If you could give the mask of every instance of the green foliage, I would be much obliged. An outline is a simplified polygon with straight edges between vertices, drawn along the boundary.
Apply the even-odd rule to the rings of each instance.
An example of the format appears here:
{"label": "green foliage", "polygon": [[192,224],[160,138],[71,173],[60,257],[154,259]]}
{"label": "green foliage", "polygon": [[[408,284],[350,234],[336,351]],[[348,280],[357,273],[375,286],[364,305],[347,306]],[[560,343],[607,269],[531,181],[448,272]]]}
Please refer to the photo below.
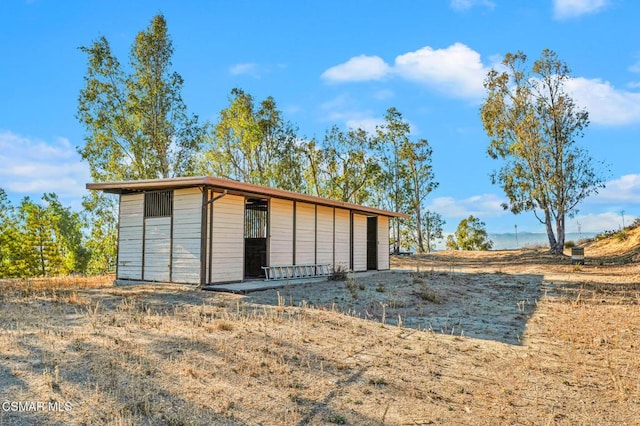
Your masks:
{"label": "green foliage", "polygon": [[468,218],[464,219],[460,222],[454,235],[449,235],[446,242],[446,247],[451,250],[490,250],[494,244],[488,237],[485,227],[485,223],[476,218],[472,214]]}
{"label": "green foliage", "polygon": [[578,108],[571,97],[565,92],[564,87],[570,76],[568,66],[560,60],[554,52],[546,49],[528,71],[525,66],[527,58],[525,53],[507,54],[502,62],[506,70],[502,72],[490,71],[484,84],[487,91],[487,97],[481,108],[481,115],[485,131],[491,140],[488,150],[490,157],[504,160],[503,167],[492,175],[492,182],[501,186],[510,201],[502,207],[516,214],[525,211],[533,211],[540,222],[546,225],[551,250],[555,253],[562,253],[565,234],[565,216],[577,213],[577,205],[585,198],[604,186],[602,178],[597,173],[587,152],[575,144],[576,138],[581,136],[589,123],[587,112]]}
{"label": "green foliage", "polygon": [[565,249],[569,249],[575,247],[576,245],[576,243],[575,242],[570,240],[565,242],[564,247]]}
{"label": "green foliage", "polygon": [[318,145],[314,139],[303,144],[303,150],[309,166],[305,172],[305,178],[309,186],[308,190],[312,194],[342,201],[363,204],[371,201],[372,188],[380,169],[377,159],[371,154],[372,138],[363,129],[350,129],[344,133],[337,126],[333,126],[326,134],[322,142]]}
{"label": "green foliage", "polygon": [[229,98],[229,106],[221,111],[219,119],[211,134],[205,149],[204,161],[199,165],[200,174],[208,174],[263,185],[301,192],[303,186],[301,162],[301,150],[297,143],[296,131],[292,124],[284,120],[273,98],[269,97],[262,101],[257,108],[251,95],[238,88],[233,88]]}
{"label": "green foliage", "polygon": [[97,181],[158,178],[194,174],[194,158],[204,137],[205,127],[199,126],[197,116],[189,115],[180,94],[183,82],[180,75],[170,70],[173,51],[172,42],[167,32],[166,21],[161,14],[153,18],[149,27],[137,35],[129,55],[130,69],[124,69],[113,54],[106,38],[102,37],[89,46],[79,48],[88,56],[88,67],[84,87],[80,92],[77,117],[86,130],[85,143],[79,150],[81,157],[90,164],[92,177]]}
{"label": "green foliage", "polygon": [[69,207],[63,207],[55,194],[45,194],[42,199],[42,204],[35,203],[26,196],[17,209],[9,203],[4,191],[0,189],[0,205],[3,209],[0,218],[0,277],[19,277],[46,276],[84,272],[88,256],[83,244],[82,225],[79,214],[71,211]]}

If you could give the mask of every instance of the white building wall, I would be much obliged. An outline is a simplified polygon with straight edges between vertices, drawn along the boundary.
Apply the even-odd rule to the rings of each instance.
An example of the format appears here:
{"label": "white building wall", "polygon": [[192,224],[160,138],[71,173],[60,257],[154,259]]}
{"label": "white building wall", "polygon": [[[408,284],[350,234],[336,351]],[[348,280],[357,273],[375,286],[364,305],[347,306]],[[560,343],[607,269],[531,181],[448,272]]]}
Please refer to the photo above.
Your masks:
{"label": "white building wall", "polygon": [[174,190],[174,202],[173,213],[174,217],[173,232],[172,263],[172,272],[171,281],[179,283],[200,284],[200,256],[201,234],[202,193],[199,188]]}
{"label": "white building wall", "polygon": [[144,256],[144,269],[143,280],[156,281],[168,282],[170,279],[170,256],[171,248],[170,244],[171,238],[171,217],[149,217],[144,220],[145,231]]}
{"label": "white building wall", "polygon": [[335,251],[334,255],[335,257],[335,267],[341,266],[345,270],[350,269],[350,243],[351,239],[350,224],[350,214],[349,210],[335,208]]}
{"label": "white building wall", "polygon": [[378,241],[377,246],[378,266],[377,270],[386,270],[390,268],[389,257],[389,218],[386,216],[377,216],[377,227],[378,225],[377,235]]}
{"label": "white building wall", "polygon": [[333,224],[333,207],[317,206],[317,245],[316,263],[321,264],[333,264],[333,249],[334,245]]}
{"label": "white building wall", "polygon": [[269,234],[269,265],[273,266],[282,265],[293,265],[293,201],[272,198],[270,202],[269,221],[270,219]]}
{"label": "white building wall", "polygon": [[144,203],[144,194],[139,193],[137,194],[124,194],[120,196],[119,217],[118,265],[117,266],[117,279],[131,279],[138,280],[142,279],[143,229]]}
{"label": "white building wall", "polygon": [[355,272],[367,270],[367,215],[353,214],[353,269]]}
{"label": "white building wall", "polygon": [[244,197],[232,195],[226,195],[213,203],[213,217],[212,260],[211,282],[243,281],[244,276],[244,217],[245,201]]}
{"label": "white building wall", "polygon": [[297,265],[306,264],[311,264],[315,263],[315,205],[311,204],[298,202],[296,205],[296,227],[295,262]]}

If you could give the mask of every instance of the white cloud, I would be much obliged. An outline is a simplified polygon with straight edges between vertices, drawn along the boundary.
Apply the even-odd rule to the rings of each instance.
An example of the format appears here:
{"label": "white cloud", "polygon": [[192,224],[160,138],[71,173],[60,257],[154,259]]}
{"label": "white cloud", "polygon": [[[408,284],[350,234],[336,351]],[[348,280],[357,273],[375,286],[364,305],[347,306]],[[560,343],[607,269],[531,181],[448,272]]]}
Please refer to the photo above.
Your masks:
{"label": "white cloud", "polygon": [[12,193],[20,197],[27,195],[38,198],[45,192],[54,192],[62,198],[67,197],[77,197],[86,194],[85,184],[91,180],[88,166],[82,162],[79,155],[69,141],[65,138],[58,138],[51,142],[47,142],[22,136],[9,131],[0,131],[0,163],[4,166],[0,168],[0,186],[8,193]]}
{"label": "white cloud", "polygon": [[426,85],[451,96],[465,98],[480,99],[484,94],[483,82],[490,68],[484,66],[481,60],[480,54],[462,43],[456,43],[444,49],[435,49],[429,46],[397,56],[393,66],[388,65],[379,56],[360,56],[352,58],[342,64],[330,68],[323,73],[321,77],[328,82],[348,82],[378,80],[392,76],[396,76]]}
{"label": "white cloud", "polygon": [[428,46],[415,51],[398,56],[395,61],[395,71],[401,76],[408,80],[420,82],[457,97],[463,97],[480,98],[484,93],[483,82],[489,70],[481,62],[480,54],[462,43],[456,43],[444,49],[434,49]]}
{"label": "white cloud", "polygon": [[367,117],[361,118],[354,118],[346,120],[346,124],[347,128],[354,129],[360,129],[364,130],[368,133],[373,134],[375,131],[377,126],[382,126],[385,122],[383,118]]}
{"label": "white cloud", "polygon": [[[567,219],[567,223],[566,228],[568,232],[595,233],[599,233],[605,230],[612,230],[621,228],[623,223],[620,212],[606,212],[604,213],[594,214],[578,215],[573,219]],[[624,215],[624,226],[631,224],[636,218],[634,215]]]}
{"label": "white cloud", "polygon": [[248,75],[255,78],[260,78],[260,74],[258,65],[254,63],[242,63],[240,64],[236,64],[229,67],[229,73],[233,75]]}
{"label": "white cloud", "polygon": [[590,120],[595,124],[608,125],[626,125],[640,122],[640,93],[616,89],[609,82],[598,79],[589,79],[578,77],[567,81],[567,89],[574,99],[577,105],[585,107],[589,113]]}
{"label": "white cloud", "polygon": [[640,73],[640,60],[637,61],[637,62],[629,66],[628,69],[631,72],[636,73]]}
{"label": "white cloud", "polygon": [[495,2],[488,0],[451,0],[450,5],[454,10],[459,11],[465,11],[470,9],[476,6],[482,6],[491,9],[495,8]]}
{"label": "white cloud", "polygon": [[605,183],[605,188],[599,190],[598,194],[588,198],[585,202],[595,204],[607,204],[628,205],[633,204],[640,205],[640,174],[628,174]]}
{"label": "white cloud", "polygon": [[457,200],[452,197],[438,197],[433,199],[431,203],[427,208],[438,213],[447,218],[452,218],[461,219],[473,215],[482,219],[501,216],[508,213],[502,208],[501,204],[505,202],[505,199],[495,194],[490,193],[470,197],[465,199]]}
{"label": "white cloud", "polygon": [[586,14],[590,14],[597,13],[605,9],[609,3],[608,0],[554,0],[554,17],[559,20],[573,18]]}
{"label": "white cloud", "polygon": [[346,62],[327,69],[320,77],[326,80],[332,82],[362,81],[379,80],[387,76],[390,72],[390,68],[383,59],[377,56],[371,56],[362,55],[351,58]]}

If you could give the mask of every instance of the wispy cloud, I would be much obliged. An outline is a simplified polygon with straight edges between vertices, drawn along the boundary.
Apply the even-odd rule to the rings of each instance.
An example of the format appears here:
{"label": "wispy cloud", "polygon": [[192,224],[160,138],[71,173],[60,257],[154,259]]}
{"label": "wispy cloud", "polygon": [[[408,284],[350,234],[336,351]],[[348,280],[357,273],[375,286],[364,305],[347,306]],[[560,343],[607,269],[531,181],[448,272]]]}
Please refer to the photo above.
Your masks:
{"label": "wispy cloud", "polygon": [[[622,228],[623,224],[623,218],[620,212],[607,212],[603,213],[597,213],[582,215],[578,215],[573,219],[569,219],[567,222],[567,232],[594,233],[599,233],[605,230],[613,230]],[[633,215],[624,215],[624,226],[631,224],[637,217]]]}
{"label": "wispy cloud", "polygon": [[455,97],[478,99],[484,94],[483,81],[490,68],[482,64],[480,54],[462,43],[456,43],[446,48],[437,49],[427,46],[412,52],[408,52],[397,56],[393,66],[388,64],[381,58],[377,56],[360,56],[352,58],[342,64],[330,68],[321,75],[325,81],[336,83],[370,81],[395,76],[422,84]]}
{"label": "wispy cloud", "polygon": [[472,215],[482,218],[490,218],[502,216],[509,213],[502,208],[501,204],[505,202],[505,198],[492,193],[488,193],[469,197],[464,199],[456,199],[452,197],[435,197],[427,207],[429,210],[437,212],[446,218],[457,219],[462,219]]}
{"label": "wispy cloud", "polygon": [[636,92],[617,89],[609,82],[598,79],[588,79],[580,77],[567,80],[567,88],[570,93],[578,105],[587,109],[590,118],[593,123],[603,125],[624,125],[640,123],[640,93]]}
{"label": "wispy cloud", "polygon": [[594,14],[603,11],[608,6],[609,2],[608,0],[554,0],[553,5],[554,18],[561,20],[575,18],[587,14]]}
{"label": "wispy cloud", "polygon": [[46,192],[54,192],[62,198],[66,197],[77,198],[86,194],[85,183],[90,181],[90,173],[87,165],[81,161],[79,155],[69,141],[65,138],[57,138],[52,141],[44,141],[22,136],[6,130],[0,130],[0,164],[4,165],[0,169],[0,186],[8,192],[20,197],[27,195],[37,197]]}
{"label": "wispy cloud", "polygon": [[362,81],[379,80],[389,75],[391,71],[390,66],[386,64],[384,60],[377,56],[371,56],[362,55],[351,58],[346,62],[327,69],[321,76],[325,81],[332,82],[349,82]]}
{"label": "wispy cloud", "polygon": [[456,11],[461,12],[466,11],[476,6],[483,7],[490,9],[494,9],[496,5],[493,1],[487,0],[450,0],[450,7]]}
{"label": "wispy cloud", "polygon": [[257,79],[261,77],[259,67],[256,63],[242,63],[240,64],[236,64],[229,67],[229,73],[232,75],[248,75]]}
{"label": "wispy cloud", "polygon": [[609,181],[605,183],[605,188],[601,189],[598,194],[594,195],[584,202],[595,204],[640,205],[640,174],[628,174]]}

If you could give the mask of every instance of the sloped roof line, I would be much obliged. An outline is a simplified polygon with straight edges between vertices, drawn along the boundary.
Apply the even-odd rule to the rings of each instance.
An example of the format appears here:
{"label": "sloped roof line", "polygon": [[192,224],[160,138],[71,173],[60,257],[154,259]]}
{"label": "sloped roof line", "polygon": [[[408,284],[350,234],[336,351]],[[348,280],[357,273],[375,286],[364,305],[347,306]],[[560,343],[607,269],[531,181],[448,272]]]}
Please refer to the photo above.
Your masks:
{"label": "sloped roof line", "polygon": [[119,194],[129,192],[196,187],[207,187],[217,190],[225,190],[232,194],[264,196],[311,203],[326,206],[349,209],[360,212],[393,217],[408,218],[407,214],[340,201],[274,188],[227,179],[208,176],[200,176],[198,177],[181,177],[157,179],[126,181],[116,181],[100,183],[87,183],[86,188],[90,190],[100,190],[106,192]]}

